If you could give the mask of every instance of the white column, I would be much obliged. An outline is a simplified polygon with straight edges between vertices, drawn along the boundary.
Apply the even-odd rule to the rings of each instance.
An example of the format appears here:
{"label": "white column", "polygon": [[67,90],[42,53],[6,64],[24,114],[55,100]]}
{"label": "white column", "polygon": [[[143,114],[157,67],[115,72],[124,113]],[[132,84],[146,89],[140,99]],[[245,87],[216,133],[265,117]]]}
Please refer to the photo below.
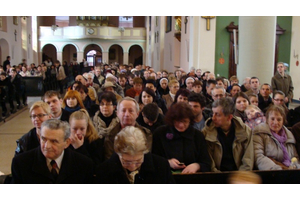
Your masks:
{"label": "white column", "polygon": [[102,61],[105,65],[105,63],[110,64],[109,61],[109,52],[107,51],[103,51],[102,54]]}
{"label": "white column", "polygon": [[276,27],[276,16],[253,16],[249,17],[245,16],[239,16],[239,37],[238,56],[237,75],[241,81],[246,77],[250,77],[255,76],[259,78],[260,84],[267,83],[271,84],[271,78],[273,75],[273,71],[275,55]]}
{"label": "white column", "polygon": [[78,50],[77,55],[77,59],[78,65],[81,61],[82,63],[83,57],[84,59],[83,52],[79,52]]}
{"label": "white column", "polygon": [[123,59],[123,64],[127,64],[128,66],[129,62],[128,64],[129,60],[129,56],[128,52],[124,52]]}

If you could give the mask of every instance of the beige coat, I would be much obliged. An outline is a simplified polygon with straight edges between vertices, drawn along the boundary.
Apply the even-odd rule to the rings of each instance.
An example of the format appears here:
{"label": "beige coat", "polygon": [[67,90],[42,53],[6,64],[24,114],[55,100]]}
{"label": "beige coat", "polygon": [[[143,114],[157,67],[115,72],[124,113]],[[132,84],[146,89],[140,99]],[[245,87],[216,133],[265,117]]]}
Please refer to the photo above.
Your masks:
{"label": "beige coat", "polygon": [[167,95],[162,95],[162,100],[163,98],[166,103],[167,110],[168,109],[169,109],[173,102],[174,102],[170,94],[165,94]]}
{"label": "beige coat", "polygon": [[[270,157],[280,162],[282,162],[283,158],[283,152],[278,141],[271,133],[271,131],[269,127],[266,123],[262,123],[255,127],[253,130],[254,151],[255,157],[255,164],[258,168],[260,170],[280,170],[283,168],[280,166],[275,164],[269,157]],[[294,157],[298,158],[298,155],[296,151],[295,144],[296,143],[295,139],[293,135],[287,128],[283,126],[284,129],[287,135],[287,140],[285,144],[286,147],[290,158]]]}
{"label": "beige coat", "polygon": [[[233,116],[232,121],[235,126],[235,138],[233,144],[233,155],[236,165],[239,170],[243,170],[245,171],[253,169],[254,161],[253,142],[251,130],[248,126],[244,124],[240,118]],[[206,122],[205,126],[202,131],[205,137],[208,147],[208,151],[211,157],[212,161],[212,172],[220,172],[220,169],[222,157],[222,147],[217,137],[218,135],[217,129],[214,124],[214,123],[210,117]]]}

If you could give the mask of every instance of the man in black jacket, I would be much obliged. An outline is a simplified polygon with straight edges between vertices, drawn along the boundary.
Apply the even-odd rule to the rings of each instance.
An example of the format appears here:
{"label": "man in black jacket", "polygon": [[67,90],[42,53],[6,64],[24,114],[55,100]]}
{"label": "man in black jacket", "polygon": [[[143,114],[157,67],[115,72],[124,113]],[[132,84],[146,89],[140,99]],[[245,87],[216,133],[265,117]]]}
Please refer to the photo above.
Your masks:
{"label": "man in black jacket", "polygon": [[55,119],[46,120],[42,125],[41,132],[40,146],[13,158],[12,163],[12,183],[21,184],[44,184],[48,183],[65,184],[79,184],[92,183],[93,175],[93,163],[91,159],[70,149],[66,149],[70,144],[70,128],[67,122]]}
{"label": "man in black jacket", "polygon": [[53,90],[49,90],[51,91],[48,91],[44,94],[43,99],[44,102],[48,103],[51,109],[52,118],[59,119],[63,121],[69,122],[69,118],[71,113],[67,111],[61,107],[62,105],[62,98],[59,92]]}
{"label": "man in black jacket", "polygon": [[7,69],[7,67],[5,66],[10,65],[10,56],[7,56],[7,58],[3,63],[3,69],[5,73]]}

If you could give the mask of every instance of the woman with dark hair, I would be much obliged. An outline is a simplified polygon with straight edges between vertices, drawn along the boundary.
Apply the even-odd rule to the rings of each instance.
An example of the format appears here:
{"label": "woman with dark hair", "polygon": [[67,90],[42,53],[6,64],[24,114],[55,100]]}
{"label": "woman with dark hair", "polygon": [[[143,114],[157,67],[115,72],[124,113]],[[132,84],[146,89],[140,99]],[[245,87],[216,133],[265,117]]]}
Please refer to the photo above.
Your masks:
{"label": "woman with dark hair", "polygon": [[197,129],[193,128],[194,116],[191,107],[187,103],[179,102],[171,106],[166,115],[165,118],[166,125],[160,126],[154,131],[153,138],[152,153],[156,154],[168,159],[171,168],[175,171],[183,171],[180,173],[195,173],[199,171],[203,172],[207,172],[211,170],[211,160],[209,156],[205,139],[203,134]]}
{"label": "woman with dark hair", "polygon": [[94,116],[94,112],[92,111],[95,109],[92,109],[95,104],[95,102],[91,100],[91,99],[88,94],[88,89],[85,85],[81,84],[80,86],[80,84],[74,89],[80,93],[81,99],[85,108],[88,112],[90,116]]}
{"label": "woman with dark hair", "polygon": [[184,102],[188,103],[188,97],[190,93],[190,91],[184,88],[180,88],[176,93],[175,98],[174,96],[174,101],[171,106],[178,102]]}
{"label": "woman with dark hair", "polygon": [[117,100],[115,94],[112,92],[103,92],[99,97],[100,107],[99,105],[100,110],[96,112],[94,117],[93,118],[93,123],[97,131],[98,135],[102,138],[109,135],[110,131],[119,123],[119,119],[116,114]]}
{"label": "woman with dark hair", "polygon": [[[150,103],[156,103],[156,97],[155,93],[152,89],[145,87],[141,93],[140,93],[138,101],[140,110],[142,110],[144,106]],[[159,111],[162,115],[163,113],[162,111],[161,108],[158,109],[161,111]]]}
{"label": "woman with dark hair", "polygon": [[239,92],[234,95],[232,99],[233,100],[235,105],[235,109],[234,116],[240,117],[244,123],[247,119],[247,115],[246,117],[245,111],[248,105],[250,105],[250,101],[247,95],[243,92]]}

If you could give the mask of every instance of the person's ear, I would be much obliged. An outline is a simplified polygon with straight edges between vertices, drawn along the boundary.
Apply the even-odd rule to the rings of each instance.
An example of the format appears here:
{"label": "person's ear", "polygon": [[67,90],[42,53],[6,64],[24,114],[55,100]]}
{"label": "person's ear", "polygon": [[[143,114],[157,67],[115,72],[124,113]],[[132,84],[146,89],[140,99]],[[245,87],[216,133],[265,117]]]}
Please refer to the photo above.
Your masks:
{"label": "person's ear", "polygon": [[66,143],[64,149],[68,148],[71,143],[71,139],[69,138],[68,137],[65,141]]}

